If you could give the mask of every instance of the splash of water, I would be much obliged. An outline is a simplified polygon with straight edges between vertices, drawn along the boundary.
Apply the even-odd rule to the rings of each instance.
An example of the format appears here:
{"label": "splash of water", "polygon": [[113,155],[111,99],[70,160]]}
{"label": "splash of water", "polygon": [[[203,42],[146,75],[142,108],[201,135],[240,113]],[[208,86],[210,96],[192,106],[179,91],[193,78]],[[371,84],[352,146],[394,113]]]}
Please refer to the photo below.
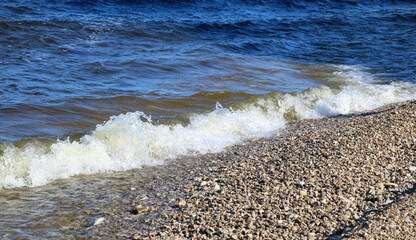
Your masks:
{"label": "splash of water", "polygon": [[403,82],[396,82],[389,84],[378,84],[370,74],[366,73],[355,67],[338,66],[339,71],[335,71],[330,81],[337,81],[341,83],[337,89],[324,86],[309,89],[303,92],[267,94],[253,99],[247,102],[238,104],[232,108],[224,108],[218,103],[213,111],[203,114],[195,114],[190,117],[189,124],[185,125],[178,124],[172,125],[154,124],[150,118],[141,112],[132,112],[112,117],[108,122],[98,125],[93,132],[84,136],[79,141],[61,140],[47,144],[40,141],[30,141],[23,146],[7,143],[1,145],[0,149],[3,153],[0,157],[0,188],[10,188],[26,186],[37,186],[46,184],[56,179],[68,178],[78,174],[89,174],[110,171],[120,171],[150,165],[163,164],[165,160],[183,156],[223,151],[226,147],[239,143],[250,138],[268,136],[275,134],[281,129],[288,120],[301,119],[320,118],[374,109],[386,104],[408,100],[416,98],[416,85]]}

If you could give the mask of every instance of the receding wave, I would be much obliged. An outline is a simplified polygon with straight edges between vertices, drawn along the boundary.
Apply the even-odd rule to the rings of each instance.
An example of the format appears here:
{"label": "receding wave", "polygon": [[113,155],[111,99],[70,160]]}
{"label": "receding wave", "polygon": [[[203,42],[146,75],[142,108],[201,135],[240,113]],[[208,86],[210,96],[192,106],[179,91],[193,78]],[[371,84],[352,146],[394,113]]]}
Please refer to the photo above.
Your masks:
{"label": "receding wave", "polygon": [[[225,107],[218,103],[213,111],[190,115],[188,124],[155,124],[150,117],[141,112],[131,112],[112,117],[107,122],[100,124],[89,134],[83,136],[76,140],[30,140],[13,143],[4,143],[0,145],[0,188],[8,188],[44,185],[56,179],[68,178],[74,175],[113,171],[120,171],[150,165],[163,164],[166,160],[178,157],[222,151],[227,147],[251,138],[267,136],[278,133],[288,120],[301,119],[320,118],[374,109],[385,104],[408,100],[416,98],[416,85],[405,82],[396,82],[389,84],[381,84],[370,74],[356,67],[336,66],[327,86],[314,87],[301,92],[283,93],[272,93],[251,98],[243,102]],[[329,87],[331,81],[338,83],[336,87]]]}

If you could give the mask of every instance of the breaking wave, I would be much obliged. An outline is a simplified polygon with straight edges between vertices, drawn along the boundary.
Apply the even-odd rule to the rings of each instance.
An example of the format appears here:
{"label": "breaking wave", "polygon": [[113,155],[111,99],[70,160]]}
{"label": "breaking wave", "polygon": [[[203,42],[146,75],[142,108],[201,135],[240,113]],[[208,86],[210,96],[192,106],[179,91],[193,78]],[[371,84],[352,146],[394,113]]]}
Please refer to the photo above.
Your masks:
{"label": "breaking wave", "polygon": [[89,174],[112,171],[121,171],[145,166],[162,164],[168,159],[191,155],[218,152],[227,147],[255,137],[270,136],[279,132],[289,120],[320,118],[369,110],[391,103],[414,99],[416,95],[416,85],[405,82],[395,82],[388,84],[381,84],[370,74],[357,67],[345,66],[337,66],[328,82],[337,82],[336,87],[322,86],[308,89],[302,92],[284,93],[272,93],[251,98],[247,101],[223,108],[219,102],[213,111],[202,114],[190,114],[188,124],[156,124],[144,112],[132,112],[111,117],[107,122],[100,124],[89,134],[83,136],[78,140],[29,140],[22,142],[0,144],[0,188],[9,188],[44,185],[56,179],[68,178],[78,174]]}

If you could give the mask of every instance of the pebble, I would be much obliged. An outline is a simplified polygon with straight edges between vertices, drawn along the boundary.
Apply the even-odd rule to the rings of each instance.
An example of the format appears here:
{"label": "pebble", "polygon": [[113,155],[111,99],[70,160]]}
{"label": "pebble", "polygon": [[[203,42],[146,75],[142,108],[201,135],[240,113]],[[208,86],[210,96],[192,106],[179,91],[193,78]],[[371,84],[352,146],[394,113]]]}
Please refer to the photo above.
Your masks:
{"label": "pebble", "polygon": [[315,238],[315,233],[311,232],[310,231],[307,235],[308,240],[314,240]]}
{"label": "pebble", "polygon": [[178,203],[178,205],[181,209],[182,208],[186,205],[186,201],[184,199],[180,199]]}
{"label": "pebble", "polygon": [[397,184],[389,182],[385,183],[384,182],[384,186],[387,188],[396,188],[399,186]]}
{"label": "pebble", "polygon": [[150,209],[148,209],[148,208],[141,205],[138,205],[136,206],[129,212],[135,215],[142,213]]}
{"label": "pebble", "polygon": [[104,217],[99,217],[101,218],[98,218],[93,221],[89,224],[86,226],[89,227],[94,226],[104,223],[105,219]]}
{"label": "pebble", "polygon": [[221,189],[219,185],[220,184],[215,184],[213,188],[213,191],[220,191]]}
{"label": "pebble", "polygon": [[390,199],[388,199],[383,203],[380,205],[388,205],[392,203],[394,201]]}
{"label": "pebble", "polygon": [[299,196],[306,196],[308,194],[306,190],[300,190],[299,194],[301,195]]}

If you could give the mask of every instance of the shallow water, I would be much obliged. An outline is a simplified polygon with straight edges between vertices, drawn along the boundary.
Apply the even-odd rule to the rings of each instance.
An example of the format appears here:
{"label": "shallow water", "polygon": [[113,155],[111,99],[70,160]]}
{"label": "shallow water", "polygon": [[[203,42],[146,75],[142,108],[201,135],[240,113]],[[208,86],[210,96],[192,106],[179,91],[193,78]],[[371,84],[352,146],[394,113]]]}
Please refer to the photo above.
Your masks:
{"label": "shallow water", "polygon": [[[306,1],[102,1],[78,1],[16,0],[0,3],[0,185],[3,207],[19,212],[33,194],[42,207],[51,204],[52,208],[33,207],[26,220],[46,217],[50,211],[57,211],[59,203],[47,197],[62,185],[69,184],[80,174],[84,175],[128,170],[148,165],[159,165],[178,157],[217,152],[251,138],[268,136],[279,133],[287,121],[298,119],[321,118],[373,109],[391,103],[416,98],[416,35],[416,5],[414,1],[324,1],[313,3]],[[33,227],[23,234],[12,222],[12,215],[3,214],[1,235],[43,237],[45,233]],[[97,191],[94,185],[77,187],[80,194]],[[68,214],[72,216],[78,211],[76,204],[68,208]],[[73,187],[67,195],[77,196]],[[65,233],[57,231],[51,237]]]}

